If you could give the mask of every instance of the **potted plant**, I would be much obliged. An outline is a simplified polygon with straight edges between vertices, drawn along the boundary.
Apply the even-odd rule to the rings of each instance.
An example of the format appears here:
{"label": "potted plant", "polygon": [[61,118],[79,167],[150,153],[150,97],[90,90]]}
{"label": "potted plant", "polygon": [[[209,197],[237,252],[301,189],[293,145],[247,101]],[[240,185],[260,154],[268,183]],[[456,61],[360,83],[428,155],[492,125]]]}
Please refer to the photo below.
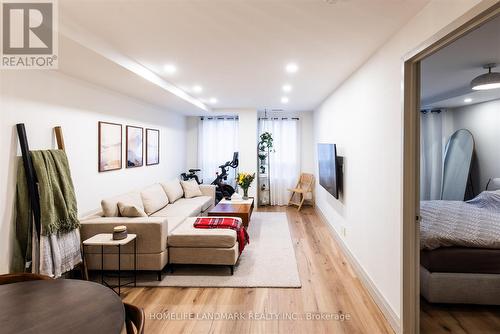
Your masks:
{"label": "potted plant", "polygon": [[263,165],[265,164],[266,154],[262,153],[260,153],[259,152],[258,157],[260,161],[260,164]]}
{"label": "potted plant", "polygon": [[248,173],[239,173],[237,177],[238,185],[242,188],[244,193],[243,195],[243,199],[248,199],[248,190],[251,184],[255,178],[255,173],[252,174]]}
{"label": "potted plant", "polygon": [[259,151],[263,152],[267,149],[269,149],[269,151],[272,151],[273,145],[273,141],[272,134],[268,132],[265,132],[260,135],[260,141],[258,147],[259,145]]}

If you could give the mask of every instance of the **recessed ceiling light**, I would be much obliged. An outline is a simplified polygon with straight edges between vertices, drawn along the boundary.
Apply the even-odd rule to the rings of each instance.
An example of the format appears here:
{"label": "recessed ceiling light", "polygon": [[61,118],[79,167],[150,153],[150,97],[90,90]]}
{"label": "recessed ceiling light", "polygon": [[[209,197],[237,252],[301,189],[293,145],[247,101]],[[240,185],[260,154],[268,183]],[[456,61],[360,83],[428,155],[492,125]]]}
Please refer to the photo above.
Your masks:
{"label": "recessed ceiling light", "polygon": [[284,84],[286,85],[283,85],[282,90],[285,92],[290,92],[292,90],[292,86],[288,84]]}
{"label": "recessed ceiling light", "polygon": [[209,99],[209,103],[214,104],[216,104],[218,102],[217,98],[213,97]]}
{"label": "recessed ceiling light", "polygon": [[196,93],[201,93],[203,91],[203,87],[199,85],[195,85],[192,87],[192,91]]}
{"label": "recessed ceiling light", "polygon": [[296,73],[298,70],[298,66],[297,64],[292,62],[293,63],[288,63],[285,68],[286,72],[291,73]]}
{"label": "recessed ceiling light", "polygon": [[464,101],[465,103],[469,103],[472,102],[472,98],[465,98]]}
{"label": "recessed ceiling light", "polygon": [[281,99],[281,103],[286,104],[289,102],[289,98],[287,97],[282,97]]}
{"label": "recessed ceiling light", "polygon": [[177,72],[177,67],[175,65],[171,64],[166,64],[164,67],[164,71],[168,74],[173,74]]}

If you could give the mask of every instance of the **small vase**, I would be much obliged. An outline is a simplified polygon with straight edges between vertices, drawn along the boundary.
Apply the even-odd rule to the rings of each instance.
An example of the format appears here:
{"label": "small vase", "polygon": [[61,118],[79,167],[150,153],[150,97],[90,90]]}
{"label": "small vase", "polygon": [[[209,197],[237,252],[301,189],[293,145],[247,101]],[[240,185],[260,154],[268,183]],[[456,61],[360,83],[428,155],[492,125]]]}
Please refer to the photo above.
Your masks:
{"label": "small vase", "polygon": [[244,188],[243,191],[243,199],[246,200],[248,199],[248,188]]}

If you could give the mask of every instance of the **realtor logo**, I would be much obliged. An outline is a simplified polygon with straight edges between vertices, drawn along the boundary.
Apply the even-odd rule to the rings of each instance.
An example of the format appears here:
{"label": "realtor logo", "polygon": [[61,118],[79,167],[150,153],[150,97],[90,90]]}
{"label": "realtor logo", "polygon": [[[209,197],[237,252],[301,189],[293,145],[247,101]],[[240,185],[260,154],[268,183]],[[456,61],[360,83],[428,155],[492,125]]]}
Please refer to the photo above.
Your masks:
{"label": "realtor logo", "polygon": [[1,68],[29,69],[52,69],[57,68],[57,25],[55,5],[54,1],[47,0],[43,1],[21,2],[14,0],[4,0],[1,2],[2,14],[2,55]]}

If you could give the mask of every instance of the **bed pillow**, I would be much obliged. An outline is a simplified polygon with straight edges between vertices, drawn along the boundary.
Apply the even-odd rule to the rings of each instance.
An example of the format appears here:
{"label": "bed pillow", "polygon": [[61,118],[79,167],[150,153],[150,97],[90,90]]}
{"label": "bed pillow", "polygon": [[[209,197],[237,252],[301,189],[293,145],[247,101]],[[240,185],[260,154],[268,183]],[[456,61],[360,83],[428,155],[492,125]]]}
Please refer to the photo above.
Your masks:
{"label": "bed pillow", "polygon": [[184,192],[179,180],[178,179],[174,179],[174,180],[168,182],[162,183],[161,184],[162,187],[167,196],[170,203],[173,203],[184,195]]}
{"label": "bed pillow", "polygon": [[123,217],[146,217],[148,216],[145,211],[141,208],[135,205],[131,204],[127,204],[122,202],[118,202],[118,206],[120,214]]}
{"label": "bed pillow", "polygon": [[199,186],[199,185],[196,181],[192,180],[190,181],[181,181],[181,185],[184,191],[184,197],[187,198],[191,198],[201,196],[203,195]]}
{"label": "bed pillow", "polygon": [[160,184],[155,184],[141,191],[141,195],[144,207],[144,210],[147,215],[150,215],[160,210],[166,206],[170,202],[163,188]]}

